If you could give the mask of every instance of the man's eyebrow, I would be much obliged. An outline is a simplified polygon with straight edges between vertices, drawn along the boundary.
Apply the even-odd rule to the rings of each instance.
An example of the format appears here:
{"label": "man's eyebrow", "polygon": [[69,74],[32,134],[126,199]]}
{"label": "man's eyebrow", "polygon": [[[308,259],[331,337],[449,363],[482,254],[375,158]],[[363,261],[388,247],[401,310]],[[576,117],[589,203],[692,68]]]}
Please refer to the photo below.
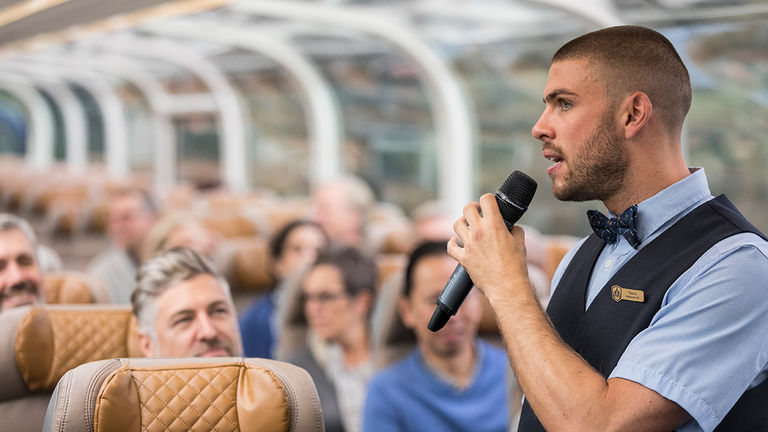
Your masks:
{"label": "man's eyebrow", "polygon": [[183,309],[172,314],[169,318],[169,320],[173,321],[175,319],[181,316],[188,315],[194,315],[195,311],[191,309]]}
{"label": "man's eyebrow", "polygon": [[545,104],[551,103],[554,99],[561,95],[569,95],[576,96],[578,95],[574,92],[564,89],[556,89],[548,94],[542,99]]}

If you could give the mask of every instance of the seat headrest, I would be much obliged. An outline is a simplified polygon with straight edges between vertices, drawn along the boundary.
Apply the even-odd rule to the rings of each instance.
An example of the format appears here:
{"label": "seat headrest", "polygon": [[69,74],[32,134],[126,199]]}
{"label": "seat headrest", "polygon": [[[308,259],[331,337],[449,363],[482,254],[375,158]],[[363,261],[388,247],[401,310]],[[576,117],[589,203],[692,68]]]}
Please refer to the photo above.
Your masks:
{"label": "seat headrest", "polygon": [[46,304],[79,304],[102,303],[109,303],[110,298],[106,286],[100,281],[91,276],[84,273],[69,271],[59,271],[46,274],[43,284],[43,290]]}
{"label": "seat headrest", "polygon": [[128,430],[162,431],[171,430],[215,430],[302,431],[323,430],[323,421],[316,389],[308,373],[291,364],[266,359],[220,358],[209,359],[188,358],[184,359],[116,359],[94,362],[80,366],[67,373],[61,380],[51,400],[44,431],[68,431],[91,430],[95,431]]}
{"label": "seat headrest", "polygon": [[270,270],[271,261],[266,240],[262,238],[236,238],[222,240],[216,259],[217,267],[225,276],[234,291],[241,292],[263,292],[273,287],[275,280]]}
{"label": "seat headrest", "polygon": [[120,357],[142,356],[138,344],[137,329],[130,308],[122,306],[88,305],[42,305],[4,312],[0,317],[2,342],[12,354],[3,353],[0,367],[5,371],[9,367],[4,363],[15,363],[16,373],[28,392],[50,391],[65,372],[74,367],[90,361]]}

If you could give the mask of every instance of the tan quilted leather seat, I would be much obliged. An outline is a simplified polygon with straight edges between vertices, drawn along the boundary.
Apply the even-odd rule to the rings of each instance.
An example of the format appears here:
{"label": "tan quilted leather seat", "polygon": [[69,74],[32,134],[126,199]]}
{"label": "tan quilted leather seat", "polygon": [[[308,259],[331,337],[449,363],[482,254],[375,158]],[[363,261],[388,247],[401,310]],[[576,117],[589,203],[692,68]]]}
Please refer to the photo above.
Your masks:
{"label": "tan quilted leather seat", "polygon": [[82,365],[64,375],[52,396],[43,430],[62,432],[77,431],[259,431],[263,432],[294,431],[324,431],[324,425],[318,396],[313,382],[306,371],[288,363],[265,359],[221,358],[209,359],[190,358],[186,359],[112,359]]}
{"label": "tan quilted leather seat", "polygon": [[0,422],[3,430],[16,431],[39,430],[42,426],[47,402],[54,387],[63,374],[74,367],[91,361],[119,357],[141,356],[137,341],[136,331],[130,308],[122,306],[96,305],[47,305],[13,309],[0,314],[0,400]]}
{"label": "tan quilted leather seat", "polygon": [[90,276],[83,273],[69,271],[67,272],[62,271],[53,273],[46,274],[43,284],[43,290],[46,304],[73,304],[106,303],[110,303],[110,295],[105,285],[100,281]]}
{"label": "tan quilted leather seat", "polygon": [[217,266],[227,279],[234,292],[245,292],[254,293],[263,292],[273,287],[275,281],[270,271],[271,261],[269,254],[267,241],[262,238],[255,237],[251,238],[226,239],[221,242],[218,255],[216,259]]}

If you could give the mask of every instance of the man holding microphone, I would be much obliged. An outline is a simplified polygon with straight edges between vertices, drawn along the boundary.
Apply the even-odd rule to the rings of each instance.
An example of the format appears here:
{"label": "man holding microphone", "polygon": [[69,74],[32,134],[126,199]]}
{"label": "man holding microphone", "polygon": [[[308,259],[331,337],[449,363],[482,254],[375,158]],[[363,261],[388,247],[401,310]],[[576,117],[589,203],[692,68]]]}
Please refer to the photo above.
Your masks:
{"label": "man holding microphone", "polygon": [[464,208],[463,216],[453,225],[457,236],[448,243],[448,252],[466,269],[477,287],[487,296],[497,316],[509,358],[526,398],[519,430],[654,431],[768,430],[768,285],[768,242],[724,196],[712,198],[703,169],[687,167],[681,150],[681,130],[692,99],[688,71],[670,42],[658,32],[638,26],[619,26],[588,33],[567,43],[554,55],[544,93],[544,111],[531,133],[542,142],[542,155],[553,162],[548,171],[556,198],[571,201],[601,200],[610,213],[609,217],[592,211],[587,215],[595,233],[581,241],[562,261],[552,282],[553,293],[546,313],[540,308],[527,277],[523,229],[507,230],[494,196],[489,193]]}

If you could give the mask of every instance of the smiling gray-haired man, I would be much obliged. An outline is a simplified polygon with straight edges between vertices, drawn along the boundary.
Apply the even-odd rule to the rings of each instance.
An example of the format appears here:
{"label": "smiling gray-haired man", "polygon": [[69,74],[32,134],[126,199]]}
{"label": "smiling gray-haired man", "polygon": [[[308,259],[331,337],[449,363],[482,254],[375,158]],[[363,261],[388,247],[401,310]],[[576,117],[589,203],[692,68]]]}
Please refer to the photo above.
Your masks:
{"label": "smiling gray-haired man", "polygon": [[30,225],[23,218],[3,212],[0,216],[0,311],[31,304],[43,302],[41,286],[42,280],[42,272],[39,266],[36,237]]}
{"label": "smiling gray-haired man", "polygon": [[146,262],[136,273],[136,286],[131,298],[134,312],[140,327],[139,342],[142,352],[148,357],[242,356],[242,345],[235,310],[228,285],[208,261],[187,247],[176,247],[163,252]]}

